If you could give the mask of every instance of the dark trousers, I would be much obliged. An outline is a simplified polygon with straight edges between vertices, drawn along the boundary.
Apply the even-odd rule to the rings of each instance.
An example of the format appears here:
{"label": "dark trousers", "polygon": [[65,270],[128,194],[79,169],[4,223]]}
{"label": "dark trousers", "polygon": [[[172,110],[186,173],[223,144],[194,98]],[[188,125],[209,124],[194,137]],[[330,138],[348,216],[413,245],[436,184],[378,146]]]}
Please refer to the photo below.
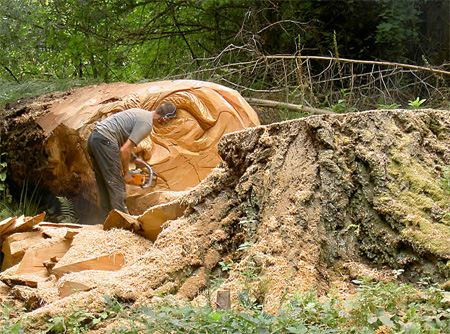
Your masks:
{"label": "dark trousers", "polygon": [[115,209],[128,214],[128,210],[125,203],[126,197],[126,188],[124,180],[120,155],[120,149],[117,144],[111,142],[95,130],[94,130],[88,138],[87,147],[93,166],[98,192],[100,199],[100,204],[105,219],[111,209]]}

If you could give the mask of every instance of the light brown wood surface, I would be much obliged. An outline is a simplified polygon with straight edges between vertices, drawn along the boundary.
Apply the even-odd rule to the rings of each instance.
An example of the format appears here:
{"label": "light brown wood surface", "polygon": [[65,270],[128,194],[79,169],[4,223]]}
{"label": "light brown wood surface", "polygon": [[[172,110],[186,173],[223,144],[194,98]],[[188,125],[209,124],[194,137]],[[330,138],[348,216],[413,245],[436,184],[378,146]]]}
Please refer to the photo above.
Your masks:
{"label": "light brown wood surface", "polygon": [[217,144],[223,135],[249,127],[259,125],[257,114],[237,91],[214,83],[191,80],[175,80],[133,84],[121,83],[103,84],[72,90],[68,95],[52,104],[46,113],[38,117],[36,121],[47,137],[45,144],[51,167],[49,171],[53,176],[41,182],[54,193],[64,193],[68,191],[78,194],[94,204],[96,200],[96,190],[94,177],[86,149],[86,142],[96,123],[113,114],[131,108],[140,108],[151,111],[164,102],[172,102],[178,107],[178,117],[165,126],[155,122],[151,134],[135,148],[135,153],[149,164],[159,176],[156,187],[143,189],[138,186],[127,186],[128,198],[127,204],[131,214],[141,214],[151,206],[161,203],[158,193],[162,191],[183,191],[193,187],[200,183],[220,161]]}
{"label": "light brown wood surface", "polygon": [[70,247],[71,242],[68,240],[63,240],[51,245],[31,248],[26,251],[24,256],[16,272],[17,275],[25,274],[29,274],[31,273],[41,275],[44,277],[48,276],[48,272],[44,265],[44,262],[49,260],[53,257],[61,258],[68,250]]}
{"label": "light brown wood surface", "polygon": [[2,247],[2,251],[4,256],[1,268],[1,272],[15,265],[21,261],[24,255],[26,250],[36,244],[43,241],[44,239],[41,232],[25,232],[13,234],[7,237]]}
{"label": "light brown wood surface", "polygon": [[124,254],[114,254],[112,255],[104,255],[87,259],[82,261],[75,262],[61,266],[55,265],[52,270],[52,273],[59,277],[67,273],[73,272],[77,272],[87,270],[101,270],[110,271],[119,270],[123,266],[124,262]]}
{"label": "light brown wood surface", "polygon": [[77,282],[68,281],[64,281],[61,285],[58,290],[59,296],[62,298],[69,296],[77,292],[90,290],[92,288],[87,285]]}

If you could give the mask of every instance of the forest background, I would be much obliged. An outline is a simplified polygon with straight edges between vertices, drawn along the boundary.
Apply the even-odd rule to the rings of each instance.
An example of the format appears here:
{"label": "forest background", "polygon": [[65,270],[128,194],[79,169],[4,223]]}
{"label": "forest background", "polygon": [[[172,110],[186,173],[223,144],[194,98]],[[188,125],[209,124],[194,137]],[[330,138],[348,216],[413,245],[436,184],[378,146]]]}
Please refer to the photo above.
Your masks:
{"label": "forest background", "polygon": [[266,98],[291,103],[331,109],[336,112],[405,105],[409,102],[426,100],[429,106],[448,108],[447,94],[450,51],[450,3],[445,0],[299,1],[255,0],[16,0],[1,3],[0,9],[0,101],[2,105],[20,98],[100,82],[137,82],[167,79],[197,79],[217,82],[238,90],[246,97]]}

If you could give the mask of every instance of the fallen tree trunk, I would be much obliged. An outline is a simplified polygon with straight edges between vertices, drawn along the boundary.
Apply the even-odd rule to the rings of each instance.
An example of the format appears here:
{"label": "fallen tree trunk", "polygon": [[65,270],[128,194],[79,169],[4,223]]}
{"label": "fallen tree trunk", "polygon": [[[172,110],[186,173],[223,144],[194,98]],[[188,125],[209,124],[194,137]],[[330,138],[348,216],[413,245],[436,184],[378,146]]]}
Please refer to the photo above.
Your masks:
{"label": "fallen tree trunk", "polygon": [[144,189],[137,186],[127,186],[128,206],[132,214],[142,213],[149,207],[168,200],[167,192],[176,193],[194,187],[221,161],[217,151],[217,143],[224,134],[260,124],[257,115],[247,102],[235,91],[220,85],[205,82],[185,80],[178,80],[136,84],[117,83],[96,85],[72,90],[64,93],[54,93],[32,100],[19,101],[0,113],[0,132],[2,139],[2,152],[7,152],[8,177],[20,186],[27,180],[49,190],[54,194],[74,199],[75,204],[80,203],[76,208],[80,212],[83,208],[96,203],[96,189],[86,145],[87,138],[97,122],[117,112],[136,107],[152,111],[163,102],[173,102],[179,110],[178,117],[165,127],[155,123],[151,134],[136,148],[135,153],[150,164],[159,177],[156,187]]}

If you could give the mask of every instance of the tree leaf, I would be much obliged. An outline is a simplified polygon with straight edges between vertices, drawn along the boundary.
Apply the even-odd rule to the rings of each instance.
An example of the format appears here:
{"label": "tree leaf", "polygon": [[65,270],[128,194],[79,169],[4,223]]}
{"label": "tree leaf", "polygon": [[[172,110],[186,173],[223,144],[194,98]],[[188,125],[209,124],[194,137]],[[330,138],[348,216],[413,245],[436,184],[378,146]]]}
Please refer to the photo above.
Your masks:
{"label": "tree leaf", "polygon": [[378,318],[383,324],[383,325],[393,328],[395,327],[394,321],[393,323],[392,321],[387,315],[383,315]]}

